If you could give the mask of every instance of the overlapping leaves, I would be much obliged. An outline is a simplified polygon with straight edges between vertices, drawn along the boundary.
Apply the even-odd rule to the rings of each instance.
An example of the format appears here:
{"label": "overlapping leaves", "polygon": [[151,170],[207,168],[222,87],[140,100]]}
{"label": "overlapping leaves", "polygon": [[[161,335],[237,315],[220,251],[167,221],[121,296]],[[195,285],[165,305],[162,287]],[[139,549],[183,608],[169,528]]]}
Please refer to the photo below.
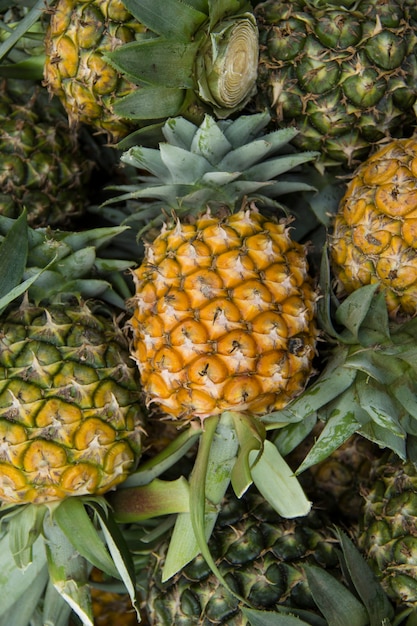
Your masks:
{"label": "overlapping leaves", "polygon": [[305,393],[281,411],[270,415],[265,419],[271,428],[277,422],[293,419],[290,438],[285,430],[279,433],[275,441],[284,454],[306,436],[306,422],[310,430],[318,418],[326,423],[319,437],[298,470],[302,471],[326,458],[354,433],[359,433],[382,447],[391,449],[403,459],[409,458],[416,463],[417,408],[417,317],[402,323],[389,320],[383,291],[375,284],[358,289],[337,306],[335,312],[331,314],[332,295],[328,284],[323,290],[323,298],[320,305],[322,324],[331,343],[327,362],[321,374]]}

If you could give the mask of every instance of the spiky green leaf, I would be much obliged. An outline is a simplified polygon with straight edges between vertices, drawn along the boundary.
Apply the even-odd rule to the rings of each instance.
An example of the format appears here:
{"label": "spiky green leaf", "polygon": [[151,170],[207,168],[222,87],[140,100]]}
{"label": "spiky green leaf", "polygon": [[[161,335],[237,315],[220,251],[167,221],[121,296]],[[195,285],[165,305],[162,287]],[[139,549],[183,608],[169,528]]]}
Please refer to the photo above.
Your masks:
{"label": "spiky green leaf", "polygon": [[70,606],[55,588],[49,579],[43,599],[42,608],[42,620],[39,626],[49,625],[50,624],[54,626],[67,626],[69,621],[70,615],[72,611]]}
{"label": "spiky green leaf", "polygon": [[[0,45],[0,60],[4,58],[7,54],[19,41],[40,18],[44,13],[47,6],[51,5],[51,0],[37,0],[28,12],[19,22],[13,30],[9,37]],[[8,2],[8,9],[11,6]],[[32,81],[33,79],[33,73],[32,75]]]}
{"label": "spiky green leaf", "polygon": [[43,538],[39,537],[32,546],[32,562],[24,571],[17,568],[15,559],[10,549],[9,542],[9,537],[7,533],[0,538],[0,587],[2,591],[0,595],[0,615],[6,613],[16,602],[21,601],[27,591],[39,576],[43,576],[44,569],[46,566],[46,558],[45,547]]}
{"label": "spiky green leaf", "polygon": [[60,528],[62,532],[73,547],[86,561],[94,565],[112,577],[117,577],[118,573],[114,563],[104,543],[86,510],[83,502],[81,498],[74,497],[63,500],[53,512],[53,519],[55,524]]}
{"label": "spiky green leaf", "polygon": [[145,485],[149,484],[154,479],[160,476],[171,467],[178,463],[197,441],[203,431],[194,424],[183,431],[160,452],[146,461],[141,463],[136,471],[129,476],[123,483],[123,488]]}
{"label": "spiky green leaf", "polygon": [[[318,463],[326,458],[346,441],[358,430],[361,428],[361,423],[357,420],[358,413],[355,401],[353,389],[350,389],[342,395],[335,404],[333,412],[324,427],[317,440],[298,469],[297,474],[301,473],[309,467]],[[368,416],[368,422],[371,417]]]}
{"label": "spiky green leaf", "polygon": [[336,535],[341,545],[343,561],[346,569],[357,593],[361,599],[368,612],[370,626],[380,626],[393,618],[394,614],[394,609],[376,577],[359,551],[348,536],[340,529],[336,528]]}
{"label": "spiky green leaf", "polygon": [[364,408],[374,422],[383,428],[392,431],[397,437],[405,437],[405,432],[400,423],[401,414],[399,406],[387,392],[385,386],[372,379],[363,375],[357,377],[356,388],[360,405]]}
{"label": "spiky green leaf", "polygon": [[251,626],[311,626],[311,622],[306,622],[292,615],[282,615],[276,612],[270,611],[264,611],[253,609],[246,607],[242,607],[241,610]]}
{"label": "spiky green leaf", "polygon": [[165,481],[155,478],[149,484],[138,487],[120,488],[113,494],[108,495],[116,520],[123,523],[133,523],[163,515],[170,515],[183,512],[189,512],[190,508],[189,489],[189,485],[185,477],[182,476],[175,480]]}
{"label": "spiky green leaf", "polygon": [[34,544],[41,532],[46,509],[42,506],[36,507],[29,505],[21,507],[21,509],[14,518],[9,528],[9,541],[10,549],[15,559],[16,564],[19,569],[25,570],[30,564],[33,558],[32,552]]}
{"label": "spiky green leaf", "polygon": [[368,314],[372,301],[378,288],[376,283],[371,285],[367,285],[355,291],[351,294],[341,303],[336,312],[336,320],[350,331],[355,341],[359,343],[359,331],[362,323]]}
{"label": "spiky green leaf", "polygon": [[[267,127],[271,119],[269,112],[266,109],[265,111],[250,115],[241,115],[233,120],[224,120],[219,122],[219,126],[227,139],[231,144],[234,149],[252,141],[261,135],[263,129]],[[286,144],[291,140],[289,138],[294,131],[292,130],[281,129],[281,146]]]}
{"label": "spiky green leaf", "polygon": [[207,10],[207,4],[205,0],[197,4],[193,2],[183,2],[179,0],[124,0],[124,4],[131,14],[140,22],[144,24],[151,30],[165,37],[179,41],[190,41],[195,31],[208,19]]}
{"label": "spiky green leaf", "polygon": [[114,104],[113,109],[116,114],[127,119],[138,120],[153,120],[166,118],[180,114],[186,95],[185,91],[176,88],[144,86],[117,100]]}
{"label": "spiky green leaf", "polygon": [[116,523],[112,515],[108,509],[94,503],[90,504],[94,509],[98,519],[108,548],[117,571],[126,588],[131,600],[132,605],[136,611],[138,623],[140,621],[139,600],[136,588],[136,575],[132,555],[128,548],[122,532],[120,528]]}
{"label": "spiky green leaf", "polygon": [[166,88],[191,89],[195,88],[195,78],[192,70],[199,43],[185,43],[158,38],[132,42],[116,48],[112,53],[103,56],[108,61],[119,71],[128,75],[130,79],[141,85],[162,86]]}
{"label": "spiky green leaf", "polygon": [[216,507],[221,501],[230,482],[232,469],[235,462],[238,448],[238,442],[236,434],[233,428],[233,417],[226,411],[220,418],[212,417],[205,420],[204,425],[204,430],[200,438],[199,448],[190,479],[190,513],[183,513],[178,516],[170,542],[163,572],[163,579],[167,580],[193,558],[201,552],[209,565],[217,575],[221,576],[214,563],[207,544],[218,515],[218,511]]}
{"label": "spiky green leaf", "polygon": [[28,252],[28,228],[27,224],[26,213],[22,213],[20,217],[14,221],[12,226],[5,236],[0,246],[0,299],[4,298],[21,282],[26,264]]}
{"label": "spiky green leaf", "polygon": [[[21,597],[6,611],[0,614],[0,626],[24,626],[33,625],[34,614],[37,606],[43,599],[44,592],[48,581],[48,570],[46,565],[38,574],[27,589],[25,589]],[[67,626],[54,620],[54,626]],[[66,617],[68,624],[68,613]],[[42,622],[42,625],[47,622]]]}
{"label": "spiky green leaf", "polygon": [[311,508],[311,503],[307,498],[297,478],[292,470],[283,458],[274,444],[268,440],[265,440],[261,453],[252,450],[249,454],[249,461],[251,465],[251,476],[257,488],[274,509],[283,517],[288,518],[302,517],[308,514]]}
{"label": "spiky green leaf", "polygon": [[329,625],[334,626],[364,626],[369,626],[369,617],[365,607],[344,585],[324,569],[313,565],[306,565],[305,568],[308,584],[314,600],[326,619]]}
{"label": "spiky green leaf", "polygon": [[231,477],[232,484],[235,494],[240,498],[247,490],[253,481],[251,473],[251,467],[249,459],[249,455],[252,450],[258,452],[263,447],[266,435],[265,429],[260,421],[244,414],[232,414],[235,428],[239,443],[239,450],[236,461],[233,467]]}
{"label": "spiky green leaf", "polygon": [[87,561],[78,552],[72,543],[58,525],[49,519],[49,523],[45,524],[44,530],[47,540],[45,544],[48,562],[48,568],[51,581],[57,591],[73,610],[81,620],[83,626],[93,626],[93,616],[91,598],[88,582],[89,567]]}

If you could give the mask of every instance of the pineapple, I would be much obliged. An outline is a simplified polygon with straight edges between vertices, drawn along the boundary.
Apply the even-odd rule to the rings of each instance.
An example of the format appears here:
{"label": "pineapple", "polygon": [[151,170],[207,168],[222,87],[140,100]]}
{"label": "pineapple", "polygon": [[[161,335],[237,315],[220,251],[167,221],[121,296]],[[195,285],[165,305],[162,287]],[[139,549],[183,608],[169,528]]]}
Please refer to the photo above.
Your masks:
{"label": "pineapple", "polygon": [[142,385],[148,397],[148,404],[156,402],[164,412],[179,420],[203,419],[230,410],[262,414],[281,408],[302,391],[311,373],[317,335],[314,318],[316,294],[308,276],[305,249],[299,244],[291,240],[287,222],[280,223],[263,216],[252,206],[222,218],[205,213],[192,223],[168,225],[147,250],[144,262],[134,273],[136,284],[135,310],[131,323],[134,338],[133,355],[140,369]]}
{"label": "pineapple", "polygon": [[[270,428],[274,428],[273,412],[301,393],[313,371],[317,334],[315,319],[317,293],[308,272],[307,247],[291,238],[288,218],[278,196],[311,191],[308,168],[300,167],[317,156],[311,153],[297,153],[286,145],[296,131],[292,129],[262,134],[270,119],[267,113],[216,122],[210,115],[198,126],[183,118],[170,119],[163,127],[165,141],[156,149],[133,146],[121,157],[124,163],[139,168],[138,184],[126,185],[118,199],[134,204],[127,223],[146,221],[145,258],[134,272],[135,294],[131,301],[132,316],[129,325],[132,338],[132,355],[138,366],[147,405],[158,410],[182,429],[180,441],[199,445],[190,482],[190,499],[177,499],[183,508],[170,511],[179,512],[162,577],[169,578],[200,552],[210,561],[205,541],[214,524],[225,490],[231,481],[236,494],[243,495],[253,482],[282,516],[297,517],[308,513],[311,506],[294,475],[267,436],[263,419],[272,412]],[[119,521],[137,520],[144,497],[141,488],[135,493],[136,485],[144,485],[143,467],[133,474],[111,501]],[[151,478],[157,478],[172,458],[176,464],[182,445],[173,441],[174,455],[165,449],[149,461]],[[165,219],[159,236],[149,241],[149,231]],[[173,501],[174,488],[166,481],[167,503]],[[262,215],[256,207],[255,198],[265,211]],[[120,501],[125,511],[120,516]]]}
{"label": "pineapple", "polygon": [[131,15],[120,0],[106,0],[105,2],[96,0],[59,0],[53,7],[45,42],[46,51],[45,72],[45,83],[49,91],[60,98],[66,109],[70,124],[87,123],[100,132],[106,133],[112,141],[116,141],[133,130],[134,126],[127,119],[123,119],[114,113],[113,106],[115,101],[131,92],[136,86],[126,78],[122,76],[106,62],[104,55],[118,47],[135,40],[137,36],[145,31],[144,26]]}
{"label": "pineapple", "polygon": [[272,198],[282,193],[310,188],[301,179],[273,182],[272,177],[312,158],[312,153],[284,155],[283,147],[292,133],[280,132],[262,136],[259,129],[265,126],[269,116],[245,116],[231,123],[217,123],[208,116],[199,127],[178,117],[165,125],[166,142],[160,144],[159,150],[133,147],[121,158],[124,162],[152,172],[119,198],[155,198],[155,202],[137,209],[136,217],[156,215],[154,223],[165,216],[157,213],[164,204],[175,210],[176,216],[146,248],[144,261],[133,273],[136,285],[132,323],[133,355],[140,369],[143,388],[148,397],[148,404],[155,403],[176,420],[184,421],[220,414],[227,410],[248,411],[261,414],[283,406],[302,390],[311,373],[317,334],[314,318],[317,295],[308,273],[305,247],[291,239],[288,219],[277,220],[260,214],[254,204],[244,204],[252,197],[278,207]]}
{"label": "pineapple", "polygon": [[408,606],[417,611],[417,547],[416,518],[414,504],[417,491],[417,470],[414,463],[402,461],[397,455],[391,453],[384,456],[372,475],[373,485],[363,490],[364,500],[362,521],[358,540],[358,544],[389,596],[397,606]]}
{"label": "pineapple", "polygon": [[417,100],[416,47],[417,13],[414,3],[401,0],[345,0],[341,2],[314,0],[295,0],[289,3],[284,0],[268,0],[257,5],[255,10],[260,32],[260,60],[257,85],[258,89],[257,107],[269,109],[276,124],[286,126],[293,123],[300,131],[293,141],[297,148],[319,150],[321,154],[320,163],[322,167],[340,166],[350,169],[366,158],[373,146],[386,139],[411,135],[414,127],[413,106]]}
{"label": "pineapple", "polygon": [[50,91],[61,98],[72,122],[84,122],[109,135],[110,141],[116,142],[134,129],[168,117],[181,114],[200,121],[205,111],[215,111],[219,117],[226,117],[244,107],[254,92],[258,57],[258,35],[256,23],[249,3],[244,0],[202,0],[194,0],[186,3],[162,0],[130,1],[110,0],[59,0],[53,12],[46,39],[45,83]]}
{"label": "pineapple", "polygon": [[76,134],[70,131],[66,117],[57,100],[49,101],[46,92],[41,88],[26,81],[9,81],[3,80],[0,85],[0,150],[1,154],[0,177],[0,214],[14,218],[19,216],[24,208],[27,208],[28,222],[33,226],[70,227],[76,218],[83,214],[88,204],[87,186],[92,174],[92,163],[84,155],[79,139]]}
{"label": "pineapple", "polygon": [[[0,515],[6,531],[1,538],[4,567],[9,568],[10,582],[6,584],[0,610],[2,618],[17,609],[23,595],[36,578],[33,606],[46,590],[43,620],[53,619],[49,613],[67,602],[86,626],[93,626],[88,581],[89,562],[112,576],[127,581],[133,602],[136,592],[126,569],[129,558],[119,553],[123,542],[114,528],[106,503],[100,496],[120,484],[136,466],[141,452],[141,437],[144,421],[136,370],[129,358],[128,346],[115,315],[122,313],[128,286],[115,275],[130,264],[98,256],[97,249],[106,247],[124,228],[98,229],[76,233],[27,228],[23,215],[19,220],[0,219],[2,234],[1,259],[7,266],[6,278],[2,283],[2,330],[0,342],[0,419],[1,441],[0,470]],[[116,567],[97,528],[102,528]]]}
{"label": "pineapple", "polygon": [[[161,566],[166,556],[167,542],[161,542],[154,550],[147,567],[148,585],[143,604],[150,624],[162,626],[205,624],[226,624],[230,626],[243,626],[247,624],[280,624],[284,626],[337,624],[341,626],[379,624],[388,624],[393,614],[393,608],[361,557],[347,537],[339,531],[335,533],[325,514],[315,510],[306,517],[292,520],[282,519],[257,493],[249,492],[241,500],[228,493],[209,543],[219,568],[232,591],[226,590],[212,574],[204,559],[197,557],[172,579],[166,583],[161,582]],[[356,588],[356,595],[350,591]]]}
{"label": "pineapple", "polygon": [[417,145],[415,138],[394,140],[379,150],[358,167],[347,188],[334,222],[334,229],[331,241],[331,261],[337,280],[339,296],[350,293],[361,286],[378,283],[386,297],[390,317],[404,319],[415,316],[417,301],[417,262],[415,230],[416,221],[417,177],[416,165]]}

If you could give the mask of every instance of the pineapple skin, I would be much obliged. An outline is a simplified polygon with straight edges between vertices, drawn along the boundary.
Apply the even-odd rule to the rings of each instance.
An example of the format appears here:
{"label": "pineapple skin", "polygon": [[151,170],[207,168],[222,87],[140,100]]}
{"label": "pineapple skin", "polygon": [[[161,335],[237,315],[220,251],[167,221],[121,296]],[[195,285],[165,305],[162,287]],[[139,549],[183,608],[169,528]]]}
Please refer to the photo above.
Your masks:
{"label": "pineapple skin", "polygon": [[54,304],[47,308],[35,306],[27,302],[3,315],[0,342],[0,500],[5,503],[41,503],[73,496],[105,493],[120,483],[135,466],[140,454],[143,419],[139,397],[136,369],[130,362],[125,338],[102,307],[96,312],[93,303],[81,303],[74,306]]}
{"label": "pineapple skin", "polygon": [[296,0],[290,3],[283,0],[268,0],[257,5],[255,11],[260,31],[260,57],[257,108],[268,107],[276,123],[283,126],[294,124],[300,131],[293,143],[300,149],[320,150],[322,166],[342,166],[350,170],[367,157],[372,147],[379,141],[393,137],[412,136],[415,117],[413,107],[417,97],[416,31],[417,27],[417,12],[414,3],[401,0],[362,0],[351,7],[348,1],[338,8],[336,3]]}
{"label": "pineapple skin", "polygon": [[94,626],[133,626],[139,624],[136,613],[132,606],[130,596],[126,593],[120,593],[102,588],[95,585],[106,583],[106,576],[99,570],[94,567],[90,575],[91,587],[91,596],[94,619]]}
{"label": "pineapple skin", "polygon": [[399,606],[417,607],[417,530],[415,504],[417,489],[417,469],[411,461],[403,461],[396,455],[391,453],[384,456],[376,467],[372,477],[372,486],[363,490],[364,502],[358,544],[389,597]]}
{"label": "pineapple skin", "polygon": [[50,100],[44,90],[28,85],[26,81],[3,81],[0,86],[0,151],[1,155],[0,182],[0,214],[16,219],[26,208],[28,223],[34,227],[47,226],[68,228],[73,220],[83,214],[88,202],[88,184],[91,178],[92,164],[84,155],[77,134],[70,130],[65,113],[57,99]]}
{"label": "pineapple skin", "polygon": [[[257,492],[249,492],[239,499],[229,492],[222,505],[217,524],[209,541],[209,547],[219,569],[231,589],[249,601],[252,606],[264,610],[273,610],[278,605],[307,610],[317,613],[317,606],[311,596],[303,569],[304,564],[319,565],[340,578],[336,542],[325,517],[315,510],[306,517],[290,520],[281,518]],[[197,557],[180,572],[164,584],[160,580],[167,544],[163,541],[153,552],[147,571],[149,584],[143,607],[150,624],[161,626],[177,626],[221,624],[233,626],[244,626],[246,621],[239,608],[239,600],[228,591],[211,572],[202,556]]]}
{"label": "pineapple skin", "polygon": [[122,76],[104,59],[104,55],[125,44],[135,40],[137,34],[144,32],[145,28],[129,14],[120,0],[59,0],[54,7],[45,39],[46,55],[44,70],[44,82],[50,92],[59,97],[67,112],[70,124],[75,125],[84,123],[105,134],[111,143],[115,143],[128,134],[134,129],[134,125],[126,119],[114,114],[112,104],[138,87]]}
{"label": "pineapple skin", "polygon": [[337,281],[338,295],[343,296],[365,285],[379,283],[385,295],[390,316],[401,320],[415,316],[417,300],[417,264],[416,243],[417,221],[416,215],[417,189],[417,144],[414,138],[393,140],[358,167],[346,190],[335,219],[331,245],[331,262]]}
{"label": "pineapple skin", "polygon": [[180,223],[166,227],[147,249],[144,262],[134,273],[136,293],[133,303],[135,312],[130,322],[133,337],[133,356],[139,367],[142,385],[150,404],[156,403],[174,419],[187,421],[197,416],[201,419],[229,410],[244,411],[260,414],[285,406],[293,397],[302,391],[311,373],[317,335],[315,320],[316,293],[308,273],[305,247],[291,240],[286,221],[276,222],[263,216],[256,209],[247,209],[219,219],[207,213],[191,223]]}

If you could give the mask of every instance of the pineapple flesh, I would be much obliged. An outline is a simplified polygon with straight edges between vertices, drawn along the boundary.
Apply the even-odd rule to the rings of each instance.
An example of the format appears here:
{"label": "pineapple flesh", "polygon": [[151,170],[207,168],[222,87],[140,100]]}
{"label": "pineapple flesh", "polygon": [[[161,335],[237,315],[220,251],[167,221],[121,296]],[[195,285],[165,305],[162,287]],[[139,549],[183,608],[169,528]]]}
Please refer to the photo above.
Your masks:
{"label": "pineapple flesh", "polygon": [[168,414],[179,420],[190,420],[197,416],[202,419],[231,410],[261,414],[282,407],[303,389],[311,373],[317,335],[315,320],[316,293],[308,273],[305,247],[291,239],[286,220],[279,222],[261,215],[254,206],[220,218],[207,213],[188,223],[177,222],[167,226],[147,249],[144,261],[134,272],[136,291],[131,325],[134,337],[133,352],[141,373],[141,381],[149,403],[156,403]]}

